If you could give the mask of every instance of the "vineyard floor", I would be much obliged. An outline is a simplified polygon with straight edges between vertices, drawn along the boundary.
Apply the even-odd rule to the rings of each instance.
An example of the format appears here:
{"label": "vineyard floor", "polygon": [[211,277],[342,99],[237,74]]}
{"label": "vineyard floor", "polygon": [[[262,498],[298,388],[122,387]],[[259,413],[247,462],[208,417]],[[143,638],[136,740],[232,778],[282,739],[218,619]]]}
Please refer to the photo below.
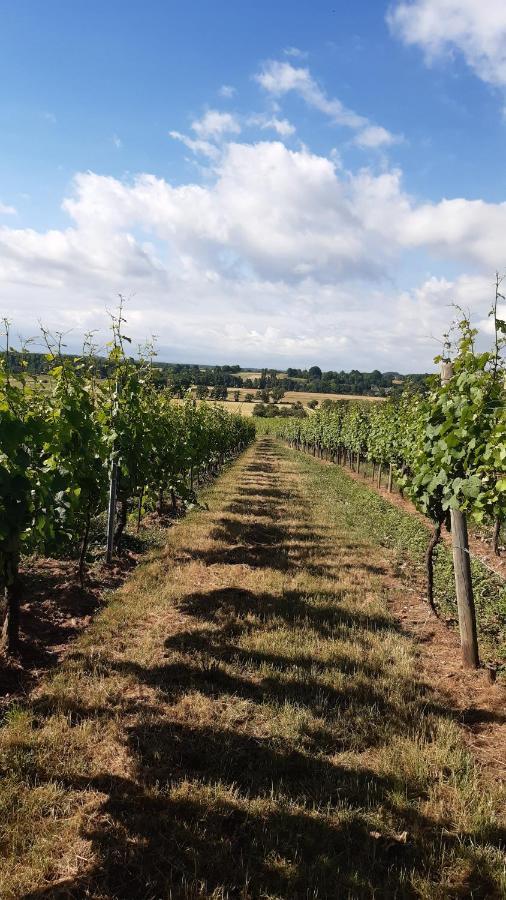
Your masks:
{"label": "vineyard floor", "polygon": [[[360,473],[347,467],[346,473],[349,477],[366,486],[381,496],[394,506],[415,516],[428,527],[430,527],[430,520],[417,510],[413,503],[398,492],[398,488],[390,493],[385,485],[388,473],[383,473],[381,487],[378,487],[376,479],[372,483],[372,464],[363,462]],[[469,529],[469,547],[471,554],[502,578],[506,580],[506,558],[505,547],[501,548],[501,556],[495,556],[491,544],[491,525],[488,530],[489,534],[486,541],[479,536],[471,523],[468,523]],[[451,534],[443,527],[441,538],[447,545],[451,547]],[[320,460],[321,463],[327,460]]]}
{"label": "vineyard floor", "polygon": [[[193,511],[167,534],[167,545],[142,561],[62,662],[34,691],[28,703],[10,710],[0,734],[0,854],[0,897],[30,900],[53,897],[130,898],[153,900],[160,898],[266,898],[500,898],[506,889],[504,799],[497,777],[505,719],[501,686],[486,684],[484,673],[463,673],[457,661],[456,640],[421,604],[415,580],[404,575],[397,556],[371,537],[363,508],[358,516],[353,503],[367,503],[367,490],[344,474],[262,437],[203,496],[208,508]],[[439,647],[439,626],[447,637]],[[468,751],[472,742],[478,763]]]}
{"label": "vineyard floor", "polygon": [[[416,592],[412,586],[407,590],[426,595],[425,553],[433,527],[428,518],[418,511],[410,500],[403,498],[397,490],[390,492],[383,486],[378,488],[377,479],[371,481],[372,465],[363,461],[359,473],[347,466],[344,471],[347,480],[363,487],[355,497],[350,485],[350,501],[354,508],[354,524],[363,528],[369,525],[369,537],[384,546],[395,549],[404,559],[404,563],[409,569],[411,582],[414,576],[418,582]],[[501,556],[495,556],[491,547],[491,534],[481,535],[471,526],[469,530],[469,543],[481,660],[506,688],[506,560],[503,547]],[[440,544],[435,552],[435,603],[441,618],[450,627],[458,629],[457,612],[453,586],[454,582],[451,534],[443,527]],[[325,493],[334,490],[333,476],[328,473],[321,478]],[[336,470],[336,465],[324,459],[317,459],[318,464],[331,471]],[[363,503],[357,504],[357,498],[363,496]]]}
{"label": "vineyard floor", "polygon": [[128,577],[140,554],[127,552],[110,567],[101,564],[93,565],[88,569],[85,588],[81,588],[78,581],[77,564],[67,559],[48,559],[39,557],[23,560],[20,572],[23,586],[22,603],[20,613],[20,649],[16,657],[7,659],[0,655],[0,711],[25,697],[48,671],[54,668],[67,653],[78,635],[87,628],[95,615],[102,606],[108,593],[116,589]]}

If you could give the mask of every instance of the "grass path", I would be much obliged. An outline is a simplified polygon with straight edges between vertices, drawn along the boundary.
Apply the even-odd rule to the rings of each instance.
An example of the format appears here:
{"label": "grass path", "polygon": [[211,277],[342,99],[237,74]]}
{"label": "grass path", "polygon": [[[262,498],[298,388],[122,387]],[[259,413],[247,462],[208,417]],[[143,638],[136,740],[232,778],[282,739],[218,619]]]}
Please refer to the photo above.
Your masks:
{"label": "grass path", "polygon": [[195,511],[169,533],[166,549],[138,567],[53,677],[44,683],[27,707],[13,710],[0,734],[0,848],[6,858],[0,868],[0,898],[84,897],[103,898],[272,898],[500,898],[506,888],[498,798],[484,789],[444,699],[419,676],[415,646],[387,611],[387,594],[400,589],[385,551],[353,524],[353,513],[340,490],[321,496],[321,467],[264,438],[247,451],[206,494],[208,509]]}

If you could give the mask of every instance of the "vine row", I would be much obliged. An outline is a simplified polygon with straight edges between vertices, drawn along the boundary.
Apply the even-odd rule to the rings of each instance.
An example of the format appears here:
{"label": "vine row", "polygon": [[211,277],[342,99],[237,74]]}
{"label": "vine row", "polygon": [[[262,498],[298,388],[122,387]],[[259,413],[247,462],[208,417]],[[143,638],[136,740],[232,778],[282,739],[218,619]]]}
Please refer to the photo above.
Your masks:
{"label": "vine row", "polygon": [[121,310],[113,322],[113,336],[108,348],[108,375],[98,378],[94,350],[89,343],[83,356],[73,359],[61,354],[61,340],[44,333],[50,370],[44,379],[9,372],[9,341],[7,328],[7,351],[0,365],[0,588],[4,595],[2,646],[8,652],[14,652],[18,643],[21,582],[19,575],[20,556],[36,552],[46,555],[67,553],[79,558],[79,577],[84,579],[90,529],[93,519],[106,511],[113,469],[115,473],[114,546],[118,550],[129,512],[156,509],[162,513],[166,497],[192,500],[200,477],[216,473],[227,457],[243,449],[255,436],[253,421],[188,397],[179,403],[156,384],[152,347],[147,349],[137,361],[127,356],[125,347],[129,340],[122,332],[123,320]]}

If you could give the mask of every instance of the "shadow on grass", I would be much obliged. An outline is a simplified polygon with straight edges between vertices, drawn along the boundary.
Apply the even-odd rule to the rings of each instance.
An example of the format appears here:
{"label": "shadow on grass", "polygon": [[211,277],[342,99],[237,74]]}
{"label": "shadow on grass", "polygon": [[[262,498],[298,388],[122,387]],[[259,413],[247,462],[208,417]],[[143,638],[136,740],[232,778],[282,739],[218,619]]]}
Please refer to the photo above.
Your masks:
{"label": "shadow on grass", "polygon": [[[91,842],[94,862],[83,875],[26,895],[25,900],[67,897],[197,900],[250,900],[264,898],[311,900],[419,897],[416,880],[424,880],[425,897],[440,884],[442,869],[455,851],[461,862],[459,880],[439,897],[499,898],[486,858],[473,850],[486,842],[497,848],[505,843],[502,831],[455,835],[453,821],[424,815],[408,799],[424,799],[427,785],[402,775],[381,775],[367,765],[338,765],[333,754],[346,749],[365,751],[397,735],[403,736],[432,715],[454,719],[455,715],[428,686],[412,680],[398,681],[398,697],[390,697],[381,682],[389,662],[375,664],[365,656],[375,637],[403,631],[390,617],[343,608],[338,583],[334,592],[320,591],[315,598],[294,589],[279,595],[233,587],[189,593],[177,605],[187,620],[186,629],[165,639],[166,661],[149,667],[130,659],[102,658],[103,675],[120,672],[136,682],[157,689],[148,705],[134,689],[122,715],[132,723],[125,736],[134,772],[132,778],[108,777],[68,780],[68,789],[98,791],[106,796],[83,837]],[[205,560],[282,569],[300,565],[310,572],[313,556],[332,552],[325,534],[309,535],[301,512],[289,528],[280,521],[278,502],[291,500],[290,492],[266,485],[242,489],[229,503],[244,505],[249,516],[253,504],[269,522],[252,524],[223,516],[211,536],[226,547],[200,554]],[[361,659],[334,650],[329,662],[313,660],[300,635],[318,640],[349,639],[365,651]],[[207,721],[199,720],[198,709],[184,721],[173,714],[173,704],[197,693],[205,697]],[[287,738],[266,727],[269,719],[292,710],[306,721]],[[261,461],[247,465],[248,474],[275,479],[275,453],[260,446]],[[273,634],[271,649],[245,648],[240,642],[259,629]],[[86,717],[107,714],[106,710],[87,710],[77,702],[66,711],[76,724]],[[224,724],[219,711],[245,700],[242,718]],[[282,654],[281,632],[299,632],[299,640]],[[39,772],[39,784],[51,775]]]}
{"label": "shadow on grass", "polygon": [[264,505],[259,512],[258,507],[249,508],[249,517],[255,511],[256,515],[268,519],[267,523],[223,516],[211,531],[210,536],[216,545],[204,550],[187,547],[186,551],[194,559],[199,559],[207,565],[243,565],[255,568],[269,568],[285,572],[291,569],[304,569],[308,574],[318,577],[333,577],[340,573],[358,570],[373,575],[386,574],[388,568],[361,561],[355,563],[341,559],[334,544],[321,533],[308,529],[303,522],[294,522],[289,526],[280,524],[281,520]]}
{"label": "shadow on grass", "polygon": [[[240,799],[225,793],[212,799],[213,790],[206,790],[206,784],[185,785],[182,789],[165,792],[119,778],[93,780],[89,786],[109,795],[102,809],[101,825],[86,835],[106,857],[106,863],[79,879],[69,879],[57,886],[27,894],[23,900],[70,897],[133,898],[137,900],[152,898],[257,897],[316,898],[361,897],[380,896],[413,896],[402,874],[405,868],[423,869],[425,865],[416,845],[395,843],[381,853],[378,840],[373,837],[362,813],[358,810],[333,821],[325,820],[314,811],[288,804],[281,810],[268,800],[258,802],[258,813],[249,812]],[[247,743],[234,748],[240,757],[270,768],[272,752]],[[163,747],[166,735],[159,732],[150,732],[150,750]],[[218,735],[202,734],[202,753],[206,753],[205,742],[212,739],[214,750]],[[375,784],[372,772],[367,785],[383,793],[387,785]],[[278,761],[300,771],[297,761],[280,757]],[[344,791],[349,774],[342,771]],[[377,893],[389,887],[396,893]],[[406,890],[399,894],[399,887],[403,882]],[[313,773],[318,777],[326,774],[318,770]],[[178,737],[184,741],[187,736],[182,732]]]}
{"label": "shadow on grass", "polygon": [[179,602],[178,607],[184,612],[198,619],[218,622],[223,619],[242,618],[252,615],[263,624],[275,620],[315,630],[322,637],[336,637],[341,629],[345,637],[348,629],[359,629],[365,631],[386,631],[402,633],[402,627],[389,616],[378,612],[369,615],[358,610],[350,611],[339,605],[340,593],[338,586],[334,592],[318,591],[317,602],[313,602],[305,591],[285,591],[281,594],[259,593],[237,587],[227,587],[205,592],[196,592],[188,595]]}
{"label": "shadow on grass", "polygon": [[[231,732],[154,721],[132,729],[128,738],[138,766],[136,781],[115,776],[71,781],[68,788],[99,791],[107,796],[91,829],[83,835],[92,845],[98,863],[83,875],[26,895],[24,900],[69,897],[131,898],[264,897],[302,898],[386,898],[419,896],[410,876],[414,875],[437,883],[440,853],[473,846],[472,834],[451,835],[451,822],[433,820],[412,810],[407,818],[392,799],[393,792],[406,786],[367,769],[348,769],[263,740]],[[469,857],[464,883],[445,896],[487,898],[500,897],[486,862]],[[406,841],[376,831],[372,825],[375,813],[388,808],[392,831],[410,828]],[[505,834],[487,834],[488,842],[500,846]]]}

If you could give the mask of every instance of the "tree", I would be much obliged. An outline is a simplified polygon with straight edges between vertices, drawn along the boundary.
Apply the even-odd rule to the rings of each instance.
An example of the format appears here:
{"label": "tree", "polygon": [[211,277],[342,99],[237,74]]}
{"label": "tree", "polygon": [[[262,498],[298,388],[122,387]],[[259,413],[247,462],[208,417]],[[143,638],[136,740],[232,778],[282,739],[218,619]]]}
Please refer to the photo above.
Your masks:
{"label": "tree", "polygon": [[290,410],[292,416],[299,418],[303,418],[307,417],[307,413],[302,404],[299,400],[291,405]]}
{"label": "tree", "polygon": [[215,400],[227,400],[228,392],[226,386],[221,385],[217,385],[211,389],[210,399]]}
{"label": "tree", "polygon": [[311,380],[317,380],[317,381],[321,380],[322,376],[322,372],[319,366],[311,366],[308,372],[308,375]]}
{"label": "tree", "polygon": [[275,386],[271,391],[272,400],[276,403],[280,401],[284,397],[285,391],[282,386]]}
{"label": "tree", "polygon": [[316,399],[310,399],[307,404],[308,408],[313,409],[315,409],[318,405],[318,400]]}

